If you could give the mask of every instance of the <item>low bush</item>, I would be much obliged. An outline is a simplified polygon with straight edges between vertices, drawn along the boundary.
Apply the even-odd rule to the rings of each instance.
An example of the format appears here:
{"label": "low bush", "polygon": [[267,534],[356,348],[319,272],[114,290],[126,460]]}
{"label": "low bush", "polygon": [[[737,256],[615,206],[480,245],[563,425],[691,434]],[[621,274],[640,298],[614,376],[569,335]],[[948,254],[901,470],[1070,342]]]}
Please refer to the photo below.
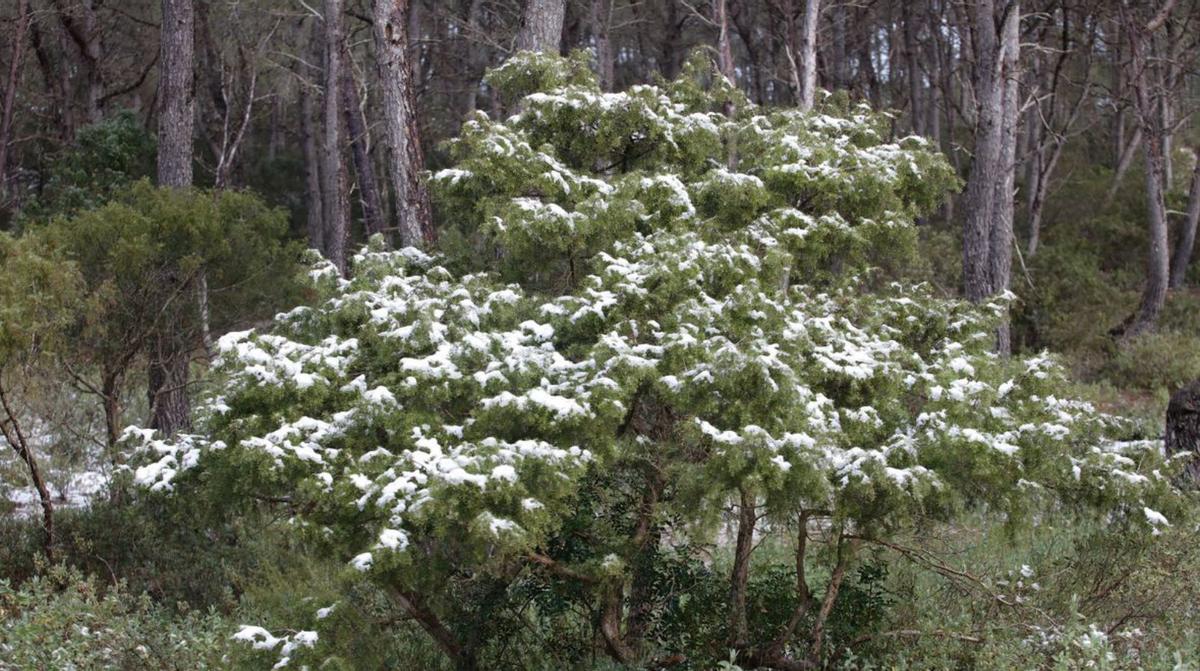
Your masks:
{"label": "low bush", "polygon": [[106,585],[73,569],[57,567],[35,576],[16,589],[8,580],[0,580],[0,671],[24,671],[36,669],[120,669],[124,671],[155,671],[163,669],[236,669],[235,659],[243,652],[231,644],[232,624],[214,612],[175,611],[155,604],[147,595],[129,592],[124,584]]}

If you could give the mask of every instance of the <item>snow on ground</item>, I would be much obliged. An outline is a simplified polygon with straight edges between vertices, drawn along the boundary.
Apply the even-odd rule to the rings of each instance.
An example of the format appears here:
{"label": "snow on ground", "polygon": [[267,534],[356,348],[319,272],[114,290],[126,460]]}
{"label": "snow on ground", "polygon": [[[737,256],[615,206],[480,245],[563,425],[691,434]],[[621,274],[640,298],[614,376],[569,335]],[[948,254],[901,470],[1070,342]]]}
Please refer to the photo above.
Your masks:
{"label": "snow on ground", "polygon": [[[56,508],[84,508],[106,490],[110,478],[108,474],[93,469],[74,474],[67,478],[65,487],[55,486],[63,481],[61,477],[53,478],[53,482],[47,482]],[[24,483],[0,483],[0,493],[16,506],[11,514],[18,516],[31,516],[40,514],[40,505],[37,491],[27,479]]]}

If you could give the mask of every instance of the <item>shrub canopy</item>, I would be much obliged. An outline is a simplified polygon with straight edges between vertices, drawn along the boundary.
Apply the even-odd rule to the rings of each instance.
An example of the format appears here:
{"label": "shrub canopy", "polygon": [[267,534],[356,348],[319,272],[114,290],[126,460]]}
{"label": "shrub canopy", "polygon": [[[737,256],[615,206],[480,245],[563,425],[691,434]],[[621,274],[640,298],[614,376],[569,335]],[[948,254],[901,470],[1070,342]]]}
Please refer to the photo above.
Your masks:
{"label": "shrub canopy", "polygon": [[732,117],[720,112],[734,94],[697,66],[672,83],[606,94],[572,61],[522,54],[490,76],[524,94],[517,113],[502,122],[475,115],[448,148],[456,166],[432,175],[431,185],[449,240],[444,254],[363,249],[345,281],[324,265],[313,271],[327,298],[279,316],[268,329],[229,333],[220,339],[220,370],[229,383],[208,405],[204,432],[167,442],[138,431],[143,456],[135,480],[156,491],[215,493],[232,502],[286,501],[296,528],[418,607],[442,614],[455,610],[453,582],[483,575],[506,577],[547,566],[588,586],[626,584],[646,540],[639,519],[661,530],[656,542],[680,548],[710,541],[730,500],[753,501],[770,530],[807,511],[857,536],[883,538],[920,516],[946,518],[979,504],[1020,516],[1041,499],[1097,506],[1150,529],[1173,514],[1169,472],[1154,450],[1108,441],[1116,424],[1085,404],[1056,396],[1058,371],[1047,356],[1008,361],[990,354],[999,307],[939,299],[930,288],[896,280],[915,243],[914,219],[934,209],[955,181],[951,167],[920,138],[889,139],[887,119],[860,106],[828,106],[820,113],[759,109],[737,98]]}

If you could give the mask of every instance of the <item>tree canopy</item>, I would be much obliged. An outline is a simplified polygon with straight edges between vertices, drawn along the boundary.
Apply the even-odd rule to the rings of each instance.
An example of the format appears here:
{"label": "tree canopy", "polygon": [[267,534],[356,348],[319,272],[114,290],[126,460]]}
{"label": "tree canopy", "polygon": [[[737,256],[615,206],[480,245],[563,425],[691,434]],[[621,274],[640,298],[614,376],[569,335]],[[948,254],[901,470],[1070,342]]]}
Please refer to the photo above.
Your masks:
{"label": "tree canopy", "polygon": [[[525,94],[508,120],[470,119],[448,149],[455,163],[430,179],[434,200],[457,226],[458,241],[444,254],[364,248],[344,280],[326,263],[311,274],[326,297],[277,317],[268,328],[228,333],[217,342],[223,387],[206,404],[202,431],[169,439],[132,429],[142,455],[134,479],[149,489],[246,505],[263,500],[286,502],[296,530],[389,589],[461,668],[472,668],[494,631],[479,610],[466,620],[454,585],[488,580],[503,586],[524,572],[542,572],[578,587],[606,604],[601,628],[611,656],[632,663],[643,651],[630,619],[642,606],[632,585],[639,562],[666,547],[678,553],[713,539],[729,500],[737,501],[736,546],[728,602],[728,641],[745,658],[776,669],[820,661],[824,624],[854,550],[923,519],[947,519],[980,504],[1020,520],[1038,499],[1091,509],[1153,532],[1177,511],[1168,464],[1145,444],[1113,442],[1121,424],[1085,403],[1060,397],[1058,368],[1048,355],[1009,360],[991,353],[1003,303],[975,304],[941,298],[903,278],[917,218],[935,208],[956,179],[944,159],[918,137],[886,141],[883,116],[833,100],[811,112],[759,109],[697,64],[674,82],[611,94],[559,57],[523,55],[491,76]],[[799,575],[793,613],[765,624],[746,613],[745,579],[758,535],[806,535],[810,523],[833,532],[830,579],[821,595]],[[245,635],[289,658],[307,648],[252,630]]]}

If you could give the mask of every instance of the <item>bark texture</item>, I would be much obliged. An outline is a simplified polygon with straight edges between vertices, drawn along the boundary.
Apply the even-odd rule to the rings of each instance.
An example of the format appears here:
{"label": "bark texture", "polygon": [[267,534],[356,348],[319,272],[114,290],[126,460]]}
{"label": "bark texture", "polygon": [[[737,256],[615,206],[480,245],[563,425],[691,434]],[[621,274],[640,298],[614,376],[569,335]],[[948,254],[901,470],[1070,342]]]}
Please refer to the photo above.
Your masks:
{"label": "bark texture", "polygon": [[6,196],[8,148],[12,140],[12,120],[21,74],[21,63],[25,46],[25,36],[28,31],[31,20],[29,0],[19,0],[15,29],[9,54],[9,66],[4,87],[3,107],[0,111],[0,204]]}
{"label": "bark texture", "polygon": [[[366,122],[352,68],[348,66],[343,68],[343,75],[340,89],[346,128],[349,138],[357,181],[365,229],[368,235],[372,235],[384,232],[384,215],[381,196],[373,164],[370,157],[370,146]],[[347,52],[345,60],[349,63]]]}
{"label": "bark texture", "polygon": [[516,50],[523,50],[552,53],[559,53],[561,45],[566,6],[564,0],[527,0],[522,17],[522,23],[517,37]]}
{"label": "bark texture", "polygon": [[194,28],[194,14],[192,0],[162,0],[162,15],[160,67],[157,182],[160,186],[187,187],[193,184],[194,88],[193,74]]}
{"label": "bark texture", "polygon": [[346,274],[346,246],[348,230],[348,208],[345,167],[342,158],[342,125],[339,89],[342,77],[342,16],[343,4],[341,0],[325,0],[323,7],[324,13],[324,91],[322,110],[322,143],[320,153],[321,168],[320,172],[323,207],[323,253],[342,274]]}
{"label": "bark texture", "polygon": [[380,75],[388,148],[388,165],[390,182],[395,196],[396,225],[402,246],[426,247],[435,239],[428,191],[421,174],[424,160],[415,108],[415,94],[412,69],[408,53],[408,26],[409,0],[373,0],[374,36]]}
{"label": "bark texture", "polygon": [[[999,170],[1000,178],[995,187],[991,227],[989,238],[989,291],[991,295],[1001,295],[1010,289],[1014,235],[1013,230],[1017,133],[1019,109],[1019,91],[1018,82],[1020,5],[1014,1],[1004,23],[1001,47],[1001,118]],[[998,326],[996,348],[999,353],[1006,354],[1011,352],[1010,327],[1007,318]]]}
{"label": "bark texture", "polygon": [[[162,11],[160,67],[157,177],[159,186],[177,188],[189,188],[193,181],[194,87],[193,67],[194,57],[194,8],[191,0],[162,0]],[[151,427],[168,436],[190,427],[190,402],[188,396],[189,342],[176,324],[161,324],[155,334],[148,364],[148,395],[151,411]],[[163,280],[181,293],[185,292],[186,281],[176,270],[168,270]]]}
{"label": "bark texture", "polygon": [[982,301],[990,295],[990,236],[995,200],[995,186],[1000,180],[1000,165],[1002,130],[1002,88],[1000,80],[1000,62],[999,43],[995,21],[995,9],[993,0],[981,0],[974,7],[974,28],[976,63],[975,86],[977,110],[974,153],[967,185],[964,206],[963,263],[964,293],[971,301]]}
{"label": "bark texture", "polygon": [[[317,105],[319,98],[317,88],[300,76],[299,93],[301,145],[304,163],[306,222],[306,230],[309,247],[320,252],[324,251],[324,233],[323,218],[324,206],[321,185],[320,131],[317,121]],[[319,24],[314,21],[313,30],[314,39],[319,35]],[[311,48],[311,56],[315,57],[320,50]]]}
{"label": "bark texture", "polygon": [[[1116,332],[1126,339],[1154,330],[1166,299],[1169,281],[1169,259],[1164,180],[1163,141],[1165,130],[1162,126],[1161,108],[1156,99],[1162,92],[1153,90],[1154,85],[1151,67],[1151,33],[1167,19],[1165,13],[1160,13],[1147,24],[1141,25],[1132,9],[1122,5],[1120,14],[1130,54],[1128,80],[1134,95],[1134,108],[1143,136],[1144,168],[1148,234],[1146,280],[1138,308],[1127,323],[1117,327]],[[1168,2],[1162,10],[1168,14],[1172,3]]]}
{"label": "bark texture", "polygon": [[[1016,0],[1008,0],[999,4],[989,0],[982,0],[974,5],[973,26],[976,59],[974,82],[976,105],[975,146],[964,201],[963,269],[964,293],[970,301],[981,302],[1007,289],[1011,272],[1013,197],[1017,114],[1017,76],[1020,5]],[[1010,346],[1007,325],[997,332],[997,349],[1005,354]]]}
{"label": "bark texture", "polygon": [[798,72],[797,106],[804,111],[808,111],[812,109],[814,102],[817,83],[816,73],[817,49],[817,29],[819,24],[820,10],[820,0],[804,0],[804,13],[799,32],[799,39],[797,61],[795,65]]}
{"label": "bark texture", "polygon": [[[1196,380],[1171,395],[1166,415],[1165,438],[1165,448],[1168,455],[1183,453],[1190,453],[1194,455],[1200,450],[1200,380]],[[1193,484],[1200,480],[1200,459],[1194,459],[1187,465],[1186,476]]]}

